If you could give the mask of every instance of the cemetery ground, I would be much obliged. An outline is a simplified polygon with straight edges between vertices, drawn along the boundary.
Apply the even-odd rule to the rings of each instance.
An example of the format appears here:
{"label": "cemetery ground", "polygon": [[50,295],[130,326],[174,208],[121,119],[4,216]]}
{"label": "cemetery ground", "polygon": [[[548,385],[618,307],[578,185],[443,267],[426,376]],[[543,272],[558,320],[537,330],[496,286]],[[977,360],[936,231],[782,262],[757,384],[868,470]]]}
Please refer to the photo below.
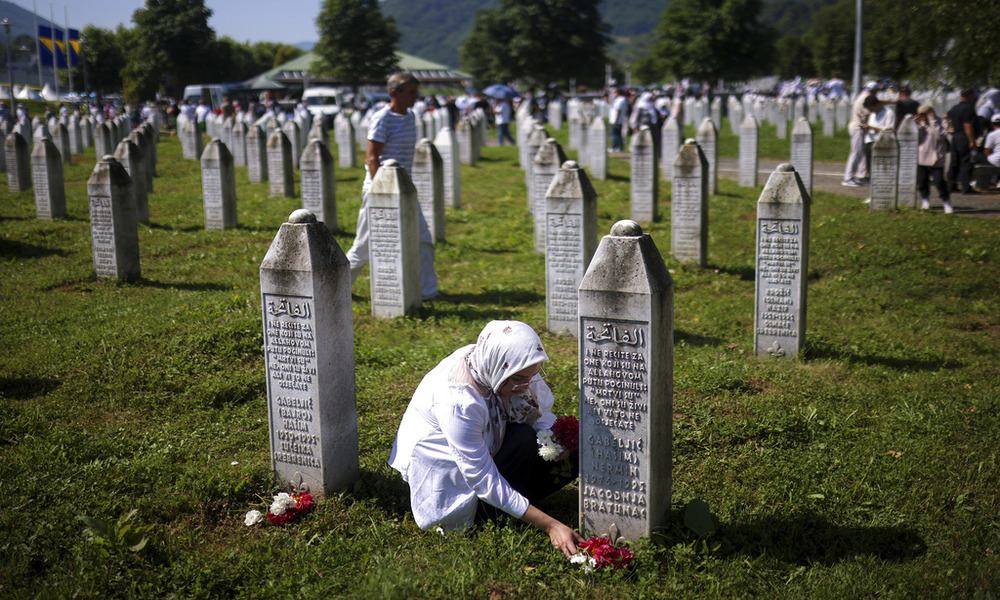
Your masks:
{"label": "cemetery ground", "polygon": [[[267,184],[247,184],[246,168],[237,168],[239,228],[205,232],[199,162],[182,160],[179,140],[163,137],[149,225],[139,225],[142,278],[125,284],[94,278],[85,182],[96,160],[92,149],[66,166],[68,220],[38,221],[32,193],[3,194],[0,204],[0,400],[0,504],[0,596],[7,598],[328,598],[643,598],[647,597],[888,598],[994,597],[1000,590],[1000,416],[1000,234],[995,221],[909,210],[873,215],[854,198],[818,191],[813,198],[806,349],[798,360],[758,360],[752,352],[756,203],[760,191],[722,178],[710,204],[709,268],[681,265],[670,258],[669,184],[661,187],[660,221],[644,224],[674,274],[673,508],[667,526],[651,539],[632,544],[635,565],[627,571],[584,573],[553,550],[545,534],[520,523],[443,536],[417,529],[410,514],[406,486],[386,463],[399,420],[420,378],[455,348],[471,342],[488,319],[511,318],[545,328],[545,259],[533,251],[532,227],[514,147],[486,147],[478,167],[462,167],[462,209],[448,209],[447,241],[436,245],[439,285],[450,300],[427,303],[408,318],[373,320],[367,274],[354,285],[355,355],[362,477],[350,491],[321,500],[303,519],[285,526],[244,526],[243,513],[265,507],[281,488],[271,479],[258,267],[272,239],[300,199],[269,199]],[[556,414],[577,414],[577,339],[543,334]],[[628,213],[628,163],[611,159],[609,181],[595,181],[601,235]],[[352,242],[362,170],[337,168],[339,243],[345,249]],[[576,525],[577,489],[572,486],[541,505],[566,523]],[[706,501],[716,519],[694,510],[695,498]]]}

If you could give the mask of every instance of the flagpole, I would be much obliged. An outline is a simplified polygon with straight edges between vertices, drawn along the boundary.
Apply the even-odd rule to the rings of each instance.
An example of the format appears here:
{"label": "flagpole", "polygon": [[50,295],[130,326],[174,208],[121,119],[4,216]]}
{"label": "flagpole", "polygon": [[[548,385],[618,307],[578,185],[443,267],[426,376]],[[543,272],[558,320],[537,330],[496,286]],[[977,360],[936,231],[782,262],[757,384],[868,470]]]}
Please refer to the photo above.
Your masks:
{"label": "flagpole", "polygon": [[58,39],[56,29],[56,24],[54,20],[54,12],[52,0],[50,0],[50,21],[52,30],[53,50],[53,77],[54,89],[57,99],[59,95],[58,66]]}
{"label": "flagpole", "polygon": [[35,0],[33,0],[33,5],[32,9],[34,21],[34,29],[36,44],[36,56],[38,67],[38,85],[40,89],[43,87],[43,71],[41,57],[41,42],[39,32],[37,9]]}
{"label": "flagpole", "polygon": [[70,28],[68,14],[68,8],[66,4],[64,4],[64,13],[66,26],[65,27],[65,39],[69,89],[69,94],[73,94],[72,63],[72,56],[70,34]]}

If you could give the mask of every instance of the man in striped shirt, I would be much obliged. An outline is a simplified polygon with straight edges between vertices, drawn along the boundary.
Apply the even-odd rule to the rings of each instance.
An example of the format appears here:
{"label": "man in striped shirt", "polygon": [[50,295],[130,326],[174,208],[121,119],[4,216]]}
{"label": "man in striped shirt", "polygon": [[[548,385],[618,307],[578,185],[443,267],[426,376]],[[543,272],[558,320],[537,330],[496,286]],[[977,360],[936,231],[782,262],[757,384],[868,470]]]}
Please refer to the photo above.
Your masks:
{"label": "man in striped shirt", "polygon": [[[365,180],[363,184],[363,201],[358,217],[355,241],[346,254],[350,264],[352,283],[359,275],[364,266],[369,260],[369,227],[367,215],[368,194],[373,180],[381,164],[386,160],[395,159],[409,174],[412,170],[414,152],[416,141],[416,129],[414,113],[411,109],[419,95],[419,82],[411,73],[396,73],[389,78],[387,85],[390,96],[390,103],[369,117]],[[421,293],[423,301],[437,297],[437,281],[434,265],[434,242],[421,211],[417,211],[419,222]]]}

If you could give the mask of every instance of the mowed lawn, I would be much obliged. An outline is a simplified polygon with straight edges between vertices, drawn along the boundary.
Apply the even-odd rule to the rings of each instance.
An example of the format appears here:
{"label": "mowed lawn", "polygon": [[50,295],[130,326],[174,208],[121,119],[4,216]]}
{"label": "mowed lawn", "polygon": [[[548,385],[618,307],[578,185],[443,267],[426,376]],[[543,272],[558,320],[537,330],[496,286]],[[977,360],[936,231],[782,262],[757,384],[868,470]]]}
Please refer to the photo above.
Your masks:
{"label": "mowed lawn", "polygon": [[[439,286],[454,302],[432,302],[403,319],[372,319],[367,274],[354,284],[354,329],[361,477],[351,491],[321,500],[307,516],[289,526],[243,526],[246,511],[265,508],[279,488],[270,472],[259,266],[280,224],[301,204],[298,198],[269,198],[266,184],[249,185],[245,168],[237,168],[239,227],[225,232],[205,232],[199,164],[182,159],[178,138],[163,136],[148,225],[139,225],[142,278],[126,284],[94,277],[86,182],[96,160],[92,148],[65,168],[69,218],[50,222],[35,219],[33,192],[10,194],[0,173],[0,503],[0,596],[7,598],[742,598],[991,598],[1000,593],[1000,417],[1000,230],[997,222],[910,210],[872,215],[853,198],[817,192],[812,207],[807,346],[798,360],[758,359],[752,355],[755,209],[760,190],[722,179],[710,203],[709,267],[697,268],[670,259],[669,184],[660,186],[660,221],[644,223],[675,279],[673,465],[673,510],[663,531],[630,546],[636,557],[631,570],[585,574],[552,549],[545,534],[519,523],[444,536],[415,527],[404,482],[386,463],[399,420],[420,378],[455,348],[473,341],[487,320],[520,318],[542,332],[545,325],[545,258],[533,251],[532,226],[515,148],[486,147],[479,165],[462,168],[462,208],[448,211],[447,241],[437,244]],[[557,414],[577,414],[577,339],[543,334]],[[629,214],[628,162],[611,159],[609,180],[596,182],[600,234]],[[344,250],[352,243],[363,171],[337,168],[337,241]],[[703,537],[685,524],[685,510],[697,498],[707,503],[718,522],[714,533]],[[565,522],[577,524],[577,489],[571,486],[541,506]],[[846,156],[846,138],[834,138],[824,155]],[[735,147],[724,124],[719,148]]]}

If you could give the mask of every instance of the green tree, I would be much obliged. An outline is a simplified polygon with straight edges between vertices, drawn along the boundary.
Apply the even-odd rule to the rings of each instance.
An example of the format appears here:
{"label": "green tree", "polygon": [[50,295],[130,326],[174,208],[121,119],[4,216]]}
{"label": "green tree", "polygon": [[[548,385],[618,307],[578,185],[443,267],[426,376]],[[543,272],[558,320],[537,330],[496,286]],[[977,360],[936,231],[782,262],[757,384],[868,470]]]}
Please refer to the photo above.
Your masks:
{"label": "green tree", "polygon": [[773,58],[772,32],[759,22],[763,0],[672,0],[664,11],[657,29],[658,39],[656,52],[668,72],[676,77],[691,77],[696,79],[713,80],[718,78],[738,80],[769,71]]}
{"label": "green tree", "polygon": [[461,49],[461,64],[480,82],[510,81],[524,77],[540,84],[563,83],[574,77],[581,84],[600,85],[603,79],[609,28],[603,20],[598,9],[601,0],[499,0],[500,8],[478,10],[472,30]]}
{"label": "green tree", "polygon": [[[88,24],[81,32],[82,43],[81,48],[81,58],[87,72],[87,79],[90,89],[102,95],[119,91],[123,88],[122,72],[126,65],[125,54],[122,45],[122,36],[113,31]],[[82,81],[82,69],[77,68],[74,74],[75,81]],[[125,27],[119,26],[118,32],[123,31]]]}
{"label": "green tree", "polygon": [[800,35],[785,35],[775,43],[776,65],[778,75],[784,79],[790,79],[796,76],[811,77],[816,74],[811,48],[803,40]]}
{"label": "green tree", "polygon": [[[203,79],[210,70],[205,68],[209,62],[211,44],[215,38],[214,30],[207,23],[213,11],[205,6],[204,0],[146,0],[144,8],[137,9],[133,15],[138,44],[134,53],[130,53],[129,69],[138,77],[132,64],[133,59],[154,70],[147,75],[151,78],[162,78],[164,87],[169,94],[180,95],[187,84],[204,83]],[[148,89],[148,82],[141,89]]]}
{"label": "green tree", "polygon": [[826,78],[838,76],[849,79],[853,72],[854,56],[855,25],[856,21],[855,0],[841,0],[835,4],[825,7],[818,11],[806,39],[812,49],[814,65],[819,76]]}
{"label": "green tree", "polygon": [[377,0],[324,0],[322,10],[315,21],[321,38],[313,51],[319,59],[313,64],[313,71],[330,76],[354,88],[367,82],[383,82],[397,67],[398,62],[395,52],[400,37],[393,19],[383,17]]}

